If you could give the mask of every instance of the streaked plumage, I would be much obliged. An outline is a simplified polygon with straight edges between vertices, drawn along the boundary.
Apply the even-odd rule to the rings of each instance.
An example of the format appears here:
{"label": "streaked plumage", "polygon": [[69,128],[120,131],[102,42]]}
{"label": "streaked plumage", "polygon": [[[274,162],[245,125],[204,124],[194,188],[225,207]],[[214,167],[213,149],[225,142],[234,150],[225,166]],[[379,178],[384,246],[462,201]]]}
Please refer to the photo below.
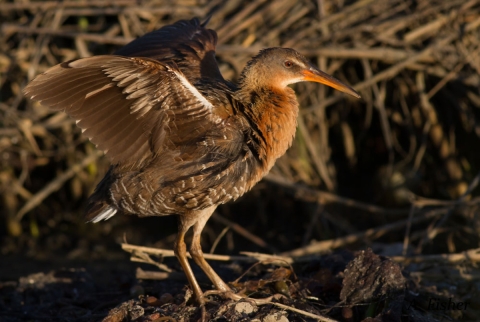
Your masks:
{"label": "streaked plumage", "polygon": [[237,86],[224,80],[215,61],[216,34],[194,19],[189,21],[181,21],[140,37],[112,55],[90,57],[62,63],[35,78],[25,89],[26,95],[55,110],[63,110],[76,120],[85,135],[110,158],[112,165],[90,198],[86,209],[86,219],[95,222],[109,219],[117,213],[156,216],[175,214],[179,216],[179,233],[175,250],[199,301],[203,304],[202,293],[186,259],[184,237],[189,228],[193,226],[194,236],[190,251],[195,262],[199,264],[220,291],[230,292],[228,287],[213,271],[203,258],[200,246],[200,235],[205,223],[218,205],[236,199],[252,188],[271,168],[277,158],[283,155],[292,142],[295,132],[298,107],[294,91],[286,85],[307,80],[321,82],[358,97],[352,89],[318,70],[293,49],[271,48],[262,51],[248,63]]}

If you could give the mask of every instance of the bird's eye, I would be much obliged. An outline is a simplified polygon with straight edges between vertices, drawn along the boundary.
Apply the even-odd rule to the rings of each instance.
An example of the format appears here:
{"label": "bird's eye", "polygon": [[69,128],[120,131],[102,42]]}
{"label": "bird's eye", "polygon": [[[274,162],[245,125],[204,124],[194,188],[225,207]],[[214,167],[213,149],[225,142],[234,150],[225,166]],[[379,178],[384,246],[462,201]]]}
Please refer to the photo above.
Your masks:
{"label": "bird's eye", "polygon": [[286,68],[290,68],[295,64],[291,61],[287,60],[285,62],[284,60],[284,65]]}

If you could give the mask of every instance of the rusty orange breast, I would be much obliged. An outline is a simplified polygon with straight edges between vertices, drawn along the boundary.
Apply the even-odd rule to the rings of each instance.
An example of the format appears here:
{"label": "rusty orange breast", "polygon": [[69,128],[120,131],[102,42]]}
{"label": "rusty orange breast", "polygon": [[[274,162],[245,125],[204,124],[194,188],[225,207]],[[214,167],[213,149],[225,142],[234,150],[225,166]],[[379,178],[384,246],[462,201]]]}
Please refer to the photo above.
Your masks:
{"label": "rusty orange breast", "polygon": [[257,126],[259,131],[265,142],[265,153],[264,172],[262,176],[267,174],[274,164],[277,159],[282,156],[291,145],[296,131],[298,111],[298,103],[294,91],[288,87],[281,89],[271,88],[263,90],[259,97],[259,99],[252,104],[253,120]]}

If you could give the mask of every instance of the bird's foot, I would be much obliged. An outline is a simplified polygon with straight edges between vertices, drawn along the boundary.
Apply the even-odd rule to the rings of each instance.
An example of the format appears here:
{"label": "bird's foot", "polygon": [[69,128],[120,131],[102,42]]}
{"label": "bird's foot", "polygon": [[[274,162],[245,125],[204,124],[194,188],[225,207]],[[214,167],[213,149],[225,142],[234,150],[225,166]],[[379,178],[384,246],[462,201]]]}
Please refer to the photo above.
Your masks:
{"label": "bird's foot", "polygon": [[262,305],[270,303],[273,300],[277,300],[284,297],[284,295],[280,294],[276,294],[266,298],[259,299],[255,298],[251,298],[247,296],[244,294],[237,294],[230,290],[226,291],[214,290],[209,290],[211,291],[204,292],[204,298],[205,298],[210,295],[219,295],[224,298],[233,300],[234,301],[245,300],[253,303],[257,305]]}
{"label": "bird's foot", "polygon": [[203,293],[203,294],[199,300],[200,307],[201,313],[201,317],[199,321],[206,322],[207,320],[206,303],[212,301],[207,298],[211,295],[216,295],[220,296],[225,299],[229,299],[235,301],[243,300],[249,302],[258,306],[270,303],[274,300],[278,300],[286,296],[280,294],[276,294],[269,297],[260,299],[254,298],[250,298],[244,294],[238,294],[234,292],[230,289],[226,290],[228,291],[222,290],[223,291],[217,290],[211,290]]}
{"label": "bird's foot", "polygon": [[223,291],[225,290],[211,290],[209,291],[204,292],[204,298],[208,301],[207,297],[211,295],[218,295],[224,298],[229,299],[236,301],[247,297],[244,295],[237,294],[235,293],[231,290]]}

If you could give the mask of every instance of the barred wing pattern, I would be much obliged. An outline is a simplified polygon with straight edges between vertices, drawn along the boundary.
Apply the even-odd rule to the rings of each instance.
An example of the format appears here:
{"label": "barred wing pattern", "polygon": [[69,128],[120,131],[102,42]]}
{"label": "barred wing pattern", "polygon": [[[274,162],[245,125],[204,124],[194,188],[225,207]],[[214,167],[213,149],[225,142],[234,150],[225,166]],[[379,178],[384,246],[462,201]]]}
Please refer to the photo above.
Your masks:
{"label": "barred wing pattern", "polygon": [[171,25],[165,26],[155,31],[148,33],[141,37],[136,39],[120,49],[115,54],[124,56],[137,57],[146,57],[168,63],[173,61],[188,80],[194,82],[199,79],[212,78],[220,81],[224,81],[215,58],[215,48],[217,41],[217,35],[215,31],[204,28],[206,22],[201,24],[197,18],[188,21],[184,20],[179,21]]}
{"label": "barred wing pattern", "polygon": [[235,87],[224,80],[219,71],[215,58],[216,32],[205,28],[196,18],[161,28],[135,40],[112,55],[90,57],[62,63],[35,78],[24,90],[26,95],[55,110],[63,110],[76,120],[77,124],[88,138],[112,160],[112,166],[90,198],[86,212],[87,219],[94,221],[108,219],[118,211],[145,216],[179,214],[214,206],[237,198],[250,189],[264,174],[254,171],[264,160],[250,121],[243,114],[245,107],[235,97]]}
{"label": "barred wing pattern", "polygon": [[[119,210],[144,216],[174,214],[196,209],[201,209],[237,198],[249,189],[253,183],[245,176],[257,163],[246,143],[245,137],[249,124],[241,118],[232,116],[233,111],[224,106],[220,111],[195,88],[177,68],[150,59],[113,56],[97,56],[59,64],[36,78],[24,89],[27,95],[56,110],[63,110],[73,117],[86,136],[111,158],[113,165],[90,199],[86,217],[94,221],[110,218]],[[218,100],[229,100],[223,87],[213,99]]]}
{"label": "barred wing pattern", "polygon": [[[169,132],[170,139],[181,141],[182,137],[193,131],[202,132],[211,125],[221,122],[221,119],[212,113],[213,106],[182,74],[178,69],[150,59],[133,58],[114,56],[96,56],[63,63],[38,76],[25,88],[25,93],[32,98],[55,110],[63,110],[76,120],[77,124],[88,138],[109,156],[113,164],[121,162],[127,167],[134,167],[142,164],[154,155],[161,152],[166,133]],[[186,113],[190,117],[180,117]],[[178,118],[179,124],[174,123]]]}

